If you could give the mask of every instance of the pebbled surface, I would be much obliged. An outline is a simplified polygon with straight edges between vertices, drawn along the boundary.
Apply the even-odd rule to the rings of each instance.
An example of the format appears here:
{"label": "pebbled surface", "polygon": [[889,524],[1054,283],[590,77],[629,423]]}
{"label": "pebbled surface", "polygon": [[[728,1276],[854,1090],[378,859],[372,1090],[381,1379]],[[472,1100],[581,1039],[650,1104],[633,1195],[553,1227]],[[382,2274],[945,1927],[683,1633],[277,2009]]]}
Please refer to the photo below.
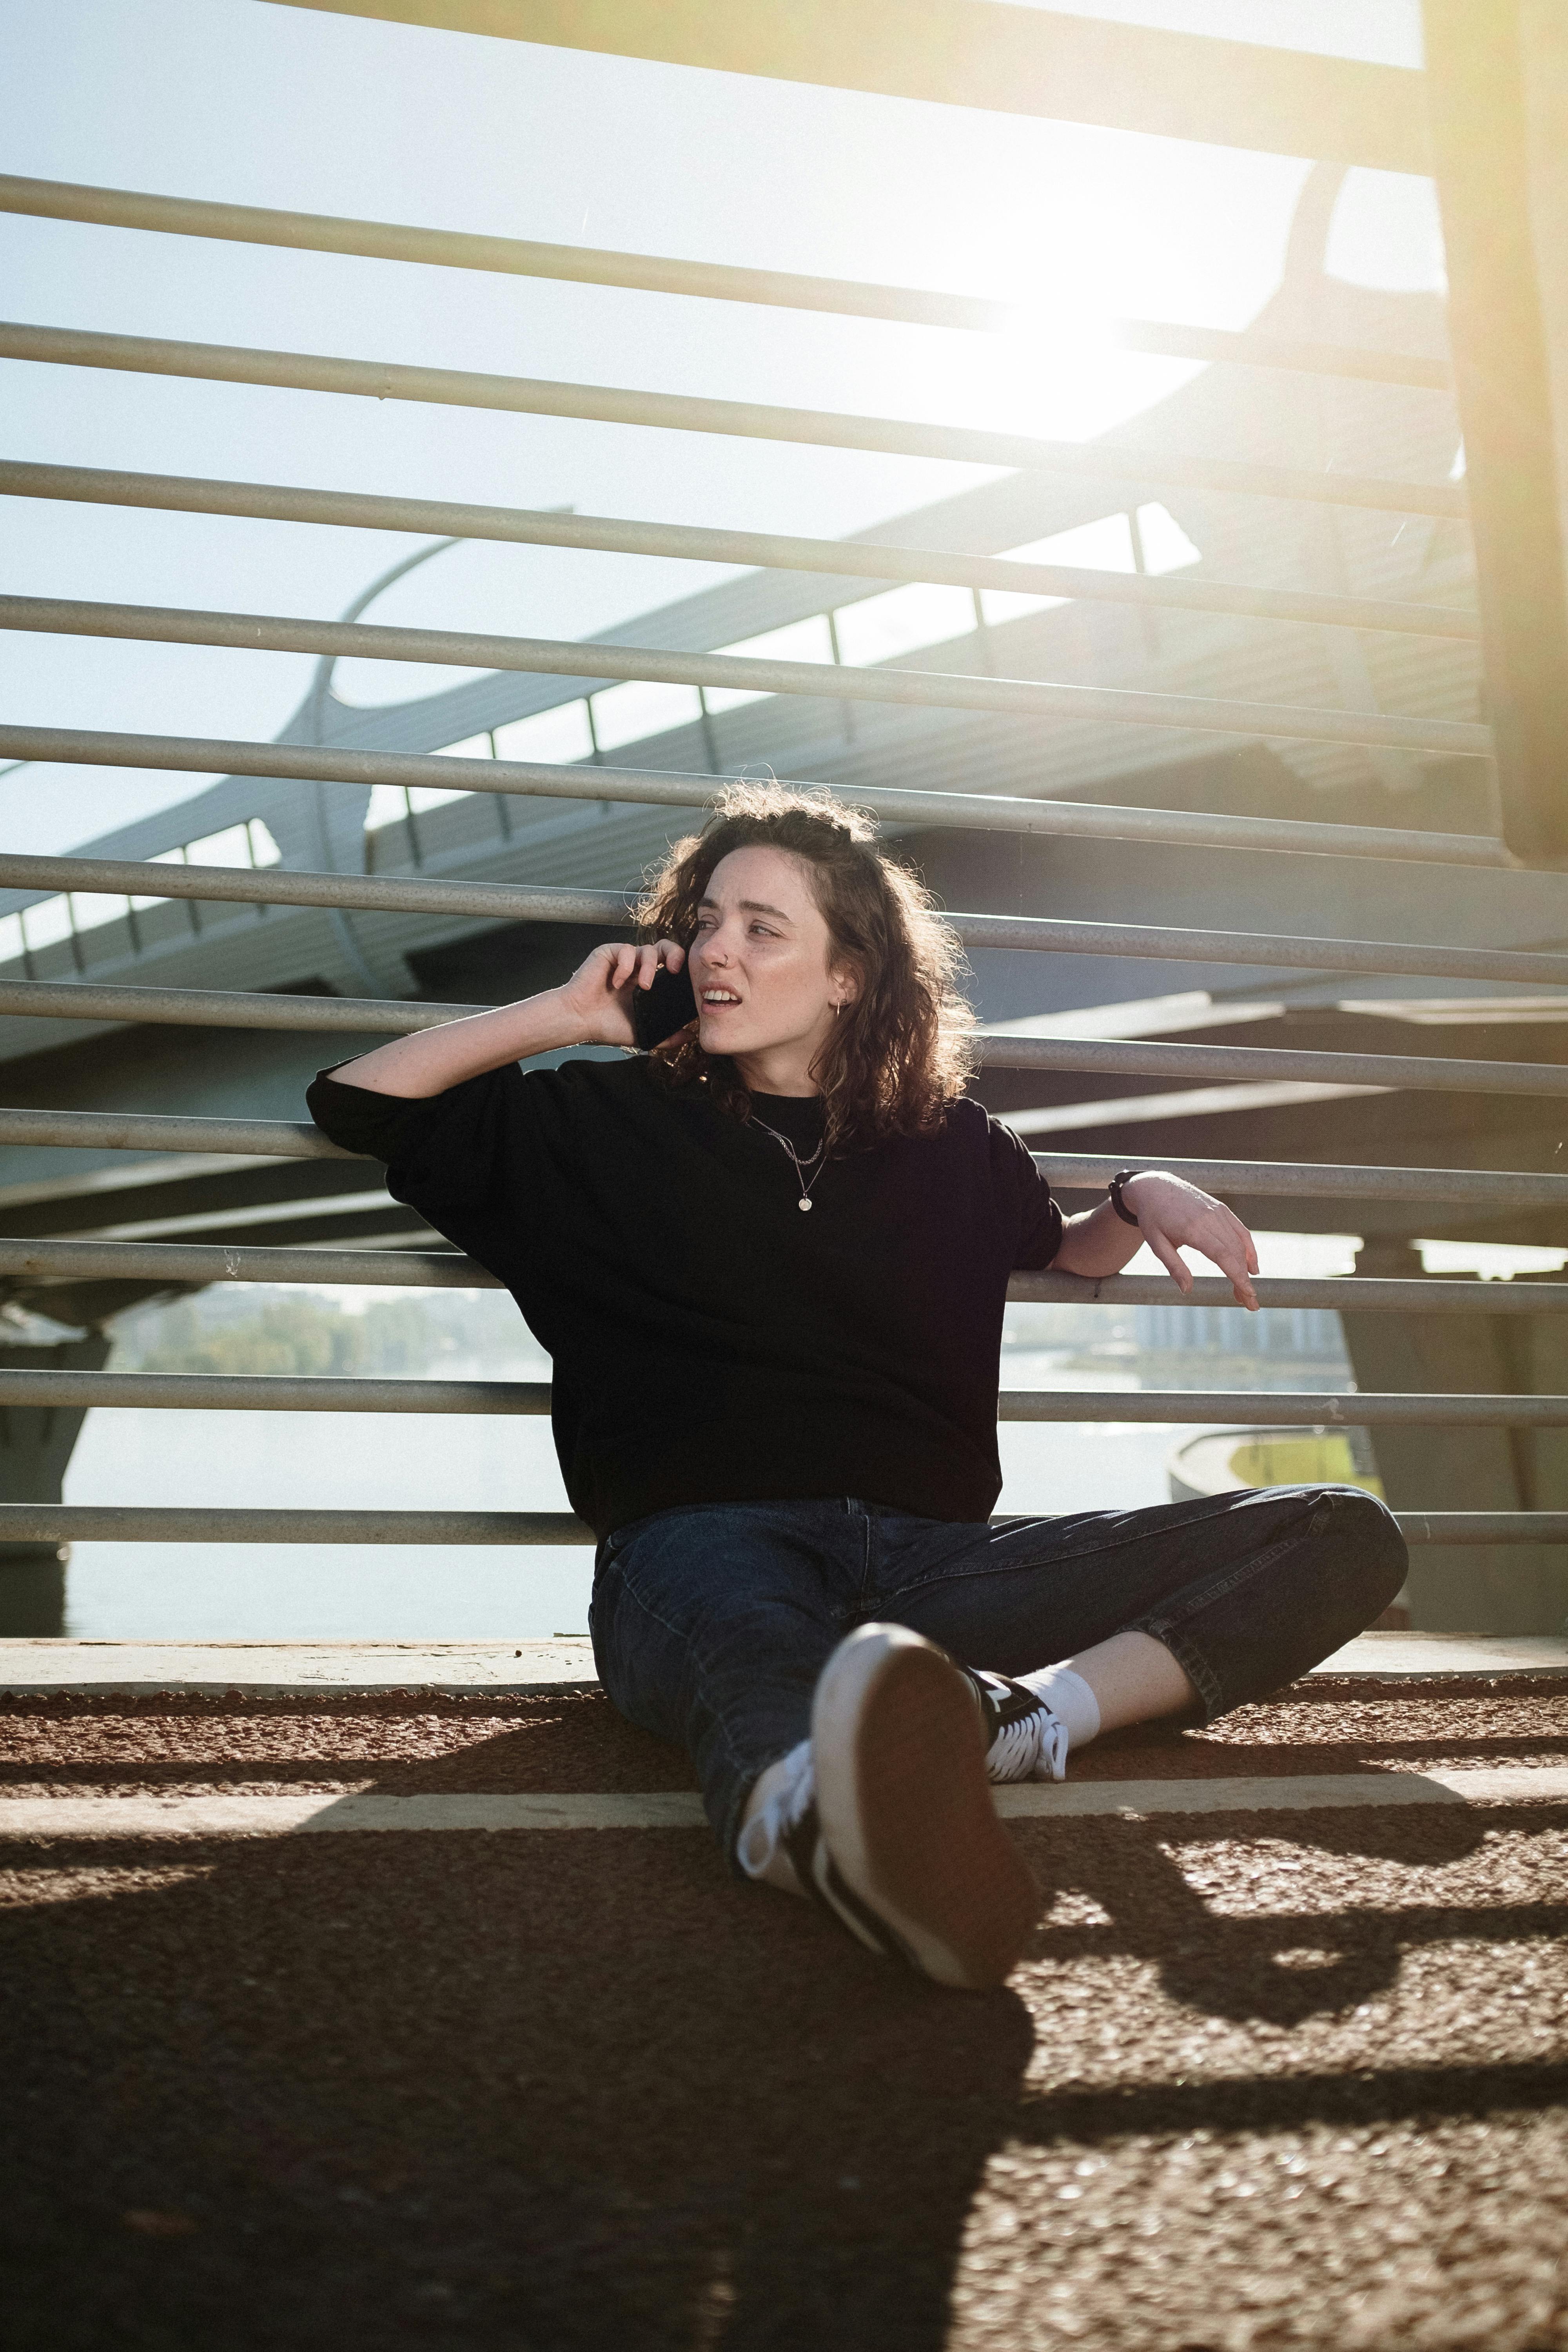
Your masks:
{"label": "pebbled surface", "polygon": [[[1041,1923],[1006,1989],[981,1998],[942,1994],[872,1960],[789,1899],[730,1881],[700,1837],[649,1832],[0,1847],[1,2343],[7,2352],[464,2347],[464,2352],[1101,2352],[1568,2351],[1568,1805],[1249,1815],[1238,1835],[1206,1817],[1024,1822],[1016,1832],[1043,1886]],[[507,1702],[402,1693],[351,1701],[51,1700],[0,1707],[0,1785],[9,1793],[255,1789],[630,1790],[689,1786],[683,1759],[619,1722],[597,1692]],[[1568,1683],[1510,1678],[1486,1687],[1292,1692],[1196,1734],[1125,1735],[1075,1759],[1074,1778],[1342,1771],[1385,1764],[1568,1761]]]}

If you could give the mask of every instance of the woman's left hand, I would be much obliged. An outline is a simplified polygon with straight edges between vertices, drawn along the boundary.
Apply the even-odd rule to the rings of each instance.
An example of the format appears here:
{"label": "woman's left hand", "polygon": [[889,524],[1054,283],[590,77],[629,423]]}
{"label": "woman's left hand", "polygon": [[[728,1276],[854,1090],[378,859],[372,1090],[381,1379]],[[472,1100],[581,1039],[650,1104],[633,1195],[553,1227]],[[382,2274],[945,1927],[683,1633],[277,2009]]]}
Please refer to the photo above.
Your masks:
{"label": "woman's left hand", "polygon": [[1183,1245],[1196,1249],[1214,1263],[1230,1281],[1237,1302],[1255,1312],[1259,1305],[1250,1277],[1259,1272],[1257,1251],[1248,1229],[1226,1205],[1178,1176],[1147,1171],[1129,1179],[1122,1188],[1122,1200],[1137,1219],[1146,1242],[1184,1294],[1192,1289],[1193,1275],[1179,1254]]}

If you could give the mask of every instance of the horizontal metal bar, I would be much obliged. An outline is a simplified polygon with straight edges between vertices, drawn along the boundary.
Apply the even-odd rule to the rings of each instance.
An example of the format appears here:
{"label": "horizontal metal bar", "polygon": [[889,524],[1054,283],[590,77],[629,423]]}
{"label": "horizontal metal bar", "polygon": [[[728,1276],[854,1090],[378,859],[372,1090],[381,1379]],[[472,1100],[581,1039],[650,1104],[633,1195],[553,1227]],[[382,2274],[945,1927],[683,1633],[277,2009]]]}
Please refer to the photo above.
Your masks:
{"label": "horizontal metal bar", "polygon": [[0,1017],[58,1018],[359,1035],[411,1034],[493,1009],[482,1004],[447,1004],[399,1000],[359,1000],[330,996],[5,980],[0,978]]}
{"label": "horizontal metal bar", "polygon": [[[108,1408],[541,1416],[551,1412],[551,1387],[540,1382],[117,1372],[61,1370],[0,1370],[0,1407]],[[1002,1391],[997,1418],[1004,1423],[1249,1423],[1260,1426],[1568,1426],[1568,1396],[1434,1393],[1161,1391]]]}
{"label": "horizontal metal bar", "polygon": [[[1568,1176],[1528,1172],[1184,1159],[1163,1159],[1163,1167],[1221,1195],[1400,1200],[1456,1202],[1477,1208],[1568,1207]],[[164,1114],[79,1112],[53,1109],[0,1108],[0,1144],[301,1159],[363,1159],[333,1144],[311,1123],[195,1118]],[[1034,1153],[1034,1160],[1053,1185],[1063,1191],[1101,1190],[1121,1163],[1105,1155]]]}
{"label": "horizontal metal bar", "polygon": [[[172,867],[124,858],[15,858],[0,854],[0,887],[29,887],[41,891],[96,891],[134,898],[222,898],[267,906],[349,906],[415,915],[464,915],[509,922],[602,922],[607,929],[624,929],[636,901],[630,891],[518,889],[503,885],[369,877],[369,899],[362,875],[301,875],[288,867],[253,876],[250,869],[202,865],[174,868],[179,887],[164,880]],[[1051,915],[942,915],[967,948],[1017,948],[1057,955],[1110,955],[1208,964],[1276,964],[1288,971],[1395,971],[1453,981],[1524,981],[1568,991],[1568,955],[1494,948],[1422,948],[1378,939],[1308,939],[1268,931],[1190,931],[1132,922],[1076,922]],[[352,1028],[357,1015],[374,1028],[429,1026],[431,1020],[485,1011],[481,1004],[416,1004],[403,998],[256,996],[237,990],[107,989],[87,981],[8,981],[2,1012],[78,1018],[176,1021],[177,1012],[157,1012],[157,1005],[194,1002],[193,1021],[218,1021],[218,1007],[232,1003],[241,1028]],[[134,998],[147,1012],[105,1012],[110,995]],[[282,1008],[274,1022],[265,1012],[239,1016],[256,1005]]]}
{"label": "horizontal metal bar", "polygon": [[615,552],[840,575],[882,583],[933,583],[1479,642],[1479,617],[1460,609],[1307,593],[944,551],[451,502],[0,460],[0,495],[22,496]]}
{"label": "horizontal metal bar", "polygon": [[1278,740],[1343,742],[1471,757],[1490,756],[1491,730],[1479,723],[1398,717],[992,677],[668,650],[284,616],[155,607],[72,599],[0,596],[0,628],[95,637],[412,662],[581,678],[648,681],[921,708],[973,709],[995,715],[1157,727]]}
{"label": "horizontal metal bar", "polygon": [[1437,1055],[1418,1056],[1095,1039],[997,1037],[983,1034],[981,1062],[987,1067],[1169,1076],[1182,1082],[1202,1078],[1276,1079],[1489,1095],[1568,1097],[1568,1066],[1483,1061]]}
{"label": "horizontal metal bar", "polygon": [[[1568,1282],[1406,1277],[1391,1279],[1349,1276],[1324,1277],[1255,1277],[1254,1287],[1261,1308],[1324,1308],[1338,1312],[1468,1313],[1568,1312]],[[1227,1279],[1196,1275],[1184,1293],[1166,1276],[1121,1276],[1095,1280],[1047,1272],[1014,1274],[1008,1285],[1008,1298],[1015,1303],[1079,1305],[1099,1303],[1120,1310],[1143,1306],[1233,1308],[1237,1305]],[[25,1245],[0,1242],[0,1275],[8,1269],[7,1253]]]}
{"label": "horizontal metal bar", "polygon": [[[1568,1096],[1568,1066],[1486,1061],[1442,1055],[1417,1056],[1059,1037],[1035,1039],[982,1034],[979,1060],[988,1067],[1194,1078],[1287,1079],[1431,1091],[1544,1097]],[[64,982],[0,980],[0,1016],[72,1018],[342,1034],[409,1034],[489,1011],[491,1006]]]}
{"label": "horizontal metal bar", "polygon": [[1261,1427],[1494,1426],[1568,1427],[1568,1395],[1473,1395],[1447,1392],[1352,1392],[1210,1391],[1177,1391],[1124,1392],[1003,1391],[999,1401],[998,1420],[1010,1423],[1240,1423]]}
{"label": "horizontal metal bar", "polygon": [[544,1416],[551,1412],[551,1391],[547,1382],[338,1378],[279,1375],[216,1375],[0,1369],[0,1410],[16,1406],[305,1412]]}
{"label": "horizontal metal bar", "polygon": [[1401,1512],[1394,1514],[1408,1545],[1512,1545],[1568,1542],[1568,1512]]}
{"label": "horizontal metal bar", "polygon": [[25,1282],[58,1279],[87,1282],[113,1279],[192,1284],[236,1281],[254,1283],[358,1285],[373,1287],[503,1288],[498,1278],[473,1260],[454,1251],[219,1245],[197,1243],[0,1240],[0,1281]]}
{"label": "horizontal metal bar", "polygon": [[363,1158],[335,1146],[314,1124],[269,1120],[206,1118],[163,1114],[79,1112],[0,1108],[0,1145],[53,1146],[183,1154],[205,1152],[228,1156],[344,1160]]}
{"label": "horizontal metal bar", "polygon": [[[1131,840],[1167,846],[1326,856],[1522,871],[1504,842],[1492,836],[1092,804],[1068,801],[873,787],[836,795],[893,824],[1058,837]],[[22,762],[58,762],[340,782],[366,789],[379,785],[453,788],[457,768],[450,758],[92,730],[30,727],[0,722],[0,757]],[[667,806],[707,806],[729,780],[710,774],[489,760],[474,789],[508,795]],[[230,875],[226,887],[189,895],[265,898],[247,887],[261,877]],[[342,898],[318,903],[389,905],[402,901]],[[429,883],[458,897],[479,886]],[[832,792],[832,786],[784,779],[801,789]],[[363,887],[388,889],[409,886],[367,879]]]}
{"label": "horizontal metal bar", "polygon": [[[1423,77],[1411,68],[1263,45],[1253,10],[1235,20],[1240,38],[1152,28],[1148,20],[1173,11],[1120,6],[1117,23],[1053,8],[973,6],[969,0],[859,0],[852,10],[774,0],[738,8],[731,0],[616,0],[613,7],[564,0],[292,0],[292,5],[468,36],[491,39],[543,44],[719,73],[733,73],[974,110],[966,120],[977,137],[984,134],[980,109],[1292,157],[1317,157],[1382,171],[1425,174],[1435,168]],[[1065,203],[1045,216],[1060,243],[1082,235]],[[923,116],[935,155],[945,116]]]}
{"label": "horizontal metal bar", "polygon": [[1459,520],[1468,511],[1459,485],[1408,482],[1137,448],[1123,443],[1074,444],[1004,432],[659,393],[278,351],[68,330],[17,321],[0,323],[0,357],[183,377],[760,439],[1147,485],[1151,488],[1188,488]]}
{"label": "horizontal metal bar", "polygon": [[[354,219],[253,207],[0,174],[0,211],[166,233],[868,318],[921,326],[1009,333],[1037,327],[1037,314],[1027,305],[967,295]],[[1094,334],[1130,351],[1210,362],[1224,362],[1436,389],[1449,388],[1452,373],[1444,361],[1414,354],[1287,339],[1265,333],[1195,328],[1173,322],[1127,319],[1109,321]]]}
{"label": "horizontal metal bar", "polygon": [[[447,1545],[590,1545],[595,1538],[584,1524],[568,1513],[397,1511],[52,1505],[0,1503],[0,1545],[21,1542],[51,1545],[73,1541],[229,1542],[252,1543]],[[1406,1541],[1415,1544],[1557,1544],[1568,1542],[1568,1513],[1403,1513],[1395,1514]]]}
{"label": "horizontal metal bar", "polygon": [[[1455,1204],[1473,1210],[1552,1208],[1568,1211],[1568,1176],[1514,1171],[1388,1167],[1349,1164],[1279,1162],[1166,1157],[1160,1167],[1222,1197],[1408,1201]],[[1034,1162],[1054,1188],[1065,1192],[1100,1190],[1126,1160],[1100,1154],[1063,1154],[1033,1152]]]}
{"label": "horizontal metal bar", "polygon": [[591,1530],[572,1513],[330,1509],[283,1509],[207,1507],[182,1507],[16,1504],[0,1504],[0,1545],[21,1543],[51,1545],[71,1541],[205,1542],[408,1545],[590,1545],[595,1540]]}
{"label": "horizontal metal bar", "polygon": [[[0,1282],[136,1280],[174,1285],[237,1282],[426,1288],[502,1288],[500,1282],[476,1261],[451,1251],[361,1250],[311,1246],[286,1248],[186,1243],[0,1240]],[[1514,1313],[1568,1312],[1568,1283],[1410,1278],[1259,1276],[1254,1286],[1263,1307],[1404,1312]],[[1233,1307],[1231,1286],[1224,1278],[1197,1276],[1185,1294],[1163,1275],[1087,1278],[1048,1272],[1014,1274],[1008,1286],[1008,1298],[1018,1303],[1098,1304],[1118,1310],[1142,1306]]]}
{"label": "horizontal metal bar", "polygon": [[[466,882],[417,877],[320,874],[290,868],[218,867],[78,856],[37,857],[0,853],[0,886],[45,893],[79,891],[132,897],[455,916],[476,920],[601,924],[608,928],[626,927],[636,894]],[[423,782],[459,776],[466,789],[470,763],[424,756],[417,761]],[[599,771],[556,771],[575,777],[575,797],[598,784]],[[488,786],[490,762],[479,768]]]}

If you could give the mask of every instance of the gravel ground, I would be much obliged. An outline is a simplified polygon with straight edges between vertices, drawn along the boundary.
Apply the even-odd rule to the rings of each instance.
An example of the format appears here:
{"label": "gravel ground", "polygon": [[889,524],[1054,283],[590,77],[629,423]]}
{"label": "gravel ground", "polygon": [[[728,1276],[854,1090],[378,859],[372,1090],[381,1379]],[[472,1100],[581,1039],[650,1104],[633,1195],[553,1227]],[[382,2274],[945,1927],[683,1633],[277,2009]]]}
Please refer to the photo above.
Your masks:
{"label": "gravel ground", "polygon": [[[466,2352],[1014,2351],[1265,2352],[1265,2347],[1568,2352],[1568,1805],[1542,1801],[1327,1813],[1068,1820],[1017,1826],[1043,1889],[1041,1927],[1006,1990],[980,1999],[941,1994],[872,1960],[784,1897],[731,1883],[700,1837],[660,1831],[12,1844],[0,1850],[0,2082],[4,2086],[0,2339],[8,2352],[463,2347]],[[405,1694],[296,1700],[52,1699],[0,1707],[0,1788],[8,1793],[258,1789],[635,1790],[688,1786],[683,1759],[619,1723],[596,1692],[515,1700]],[[1568,1760],[1568,1682],[1511,1676],[1483,1685],[1306,1686],[1201,1733],[1107,1740],[1075,1761],[1075,1777],[1306,1772]]]}

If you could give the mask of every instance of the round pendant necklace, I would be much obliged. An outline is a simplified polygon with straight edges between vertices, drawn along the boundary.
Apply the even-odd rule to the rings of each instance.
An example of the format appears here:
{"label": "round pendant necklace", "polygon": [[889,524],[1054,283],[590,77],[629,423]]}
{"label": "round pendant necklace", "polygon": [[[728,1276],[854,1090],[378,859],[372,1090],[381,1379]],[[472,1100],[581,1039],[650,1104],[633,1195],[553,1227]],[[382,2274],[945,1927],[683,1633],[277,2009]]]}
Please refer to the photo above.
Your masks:
{"label": "round pendant necklace", "polygon": [[[774,1139],[785,1152],[795,1169],[801,1192],[797,1206],[802,1213],[808,1212],[813,1208],[810,1192],[825,1164],[826,1137],[804,1160],[789,1139],[760,1119],[753,1111],[752,1123]],[[809,1167],[813,1171],[808,1181],[805,1171]]]}

